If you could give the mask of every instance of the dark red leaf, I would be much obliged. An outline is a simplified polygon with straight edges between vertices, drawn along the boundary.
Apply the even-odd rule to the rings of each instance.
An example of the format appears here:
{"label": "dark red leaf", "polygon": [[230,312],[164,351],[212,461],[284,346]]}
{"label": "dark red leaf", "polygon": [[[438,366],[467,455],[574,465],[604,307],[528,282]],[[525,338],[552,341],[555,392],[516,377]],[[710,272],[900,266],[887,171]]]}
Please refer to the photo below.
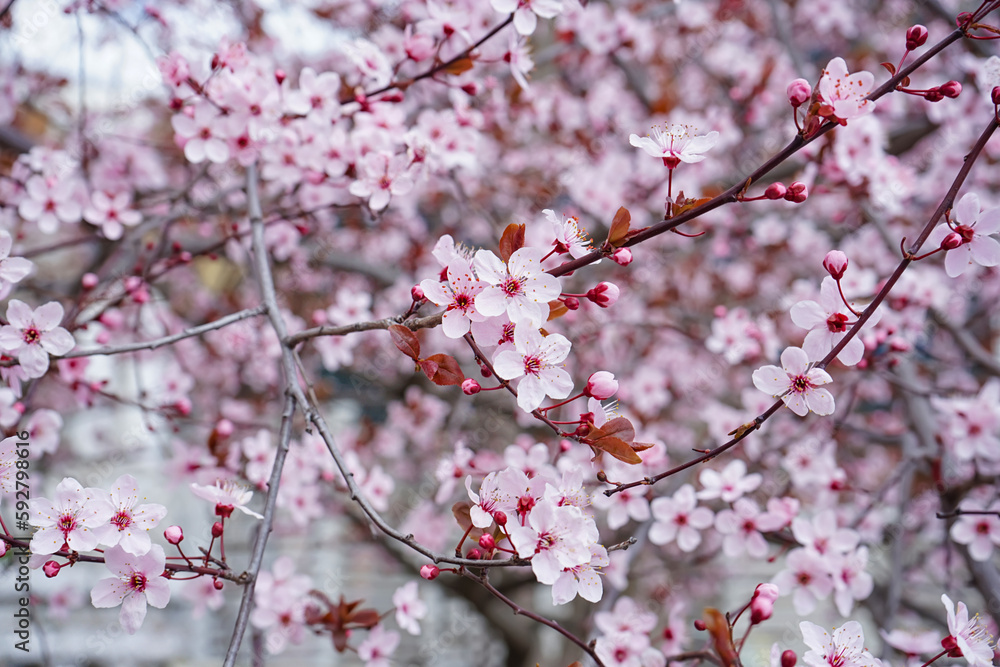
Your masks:
{"label": "dark red leaf", "polygon": [[419,361],[420,349],[420,344],[414,332],[402,325],[390,325],[389,332],[396,347],[407,356],[415,361]]}
{"label": "dark red leaf", "polygon": [[502,235],[499,245],[501,259],[506,263],[512,254],[524,246],[525,240],[525,224],[520,224],[512,223],[507,226]]}

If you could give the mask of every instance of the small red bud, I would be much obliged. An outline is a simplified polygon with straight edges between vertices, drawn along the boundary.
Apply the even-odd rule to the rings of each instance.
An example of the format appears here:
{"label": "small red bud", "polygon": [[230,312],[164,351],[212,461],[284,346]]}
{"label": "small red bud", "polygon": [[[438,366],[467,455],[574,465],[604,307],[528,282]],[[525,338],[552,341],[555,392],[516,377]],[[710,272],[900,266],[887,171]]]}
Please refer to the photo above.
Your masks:
{"label": "small red bud", "polygon": [[438,577],[440,573],[440,569],[436,566],[431,564],[424,564],[420,569],[420,576],[427,580],[432,580]]}
{"label": "small red bud", "polygon": [[797,656],[795,652],[789,649],[784,651],[781,655],[781,667],[794,667],[797,661]]}
{"label": "small red bud", "polygon": [[97,275],[93,273],[87,273],[82,276],[81,281],[82,288],[86,290],[90,290],[96,287],[99,283],[99,279]]}
{"label": "small red bud", "polygon": [[828,252],[823,261],[823,266],[835,280],[840,280],[844,275],[848,266],[849,262],[847,255],[843,252],[839,250],[833,250]]}
{"label": "small red bud", "polygon": [[475,395],[481,391],[481,386],[479,382],[472,378],[466,378],[461,384],[463,392],[467,395]]}
{"label": "small red bud", "polygon": [[287,75],[284,70],[280,69],[276,69],[274,74],[276,82],[281,85],[285,79]]}
{"label": "small red bud", "polygon": [[616,303],[620,295],[620,290],[615,284],[608,282],[602,282],[587,292],[586,297],[594,303],[603,308],[608,308]]}
{"label": "small red bud", "polygon": [[222,590],[224,586],[224,582],[218,579],[214,579],[213,581],[213,585],[216,590]]}
{"label": "small red bud", "polygon": [[222,522],[214,522],[212,526],[211,533],[214,538],[218,538],[223,535],[224,529]]}
{"label": "small red bud", "polygon": [[768,186],[764,193],[764,197],[770,200],[778,200],[784,198],[787,191],[786,187],[783,183],[777,182]]}
{"label": "small red bud", "polygon": [[629,248],[618,248],[612,255],[612,259],[621,266],[628,266],[633,260],[633,255]]}
{"label": "small red bud", "polygon": [[492,551],[496,547],[495,541],[492,535],[488,534],[483,534],[479,540],[479,546],[488,551]]}
{"label": "small red bud", "polygon": [[951,232],[943,239],[940,245],[941,249],[946,250],[952,250],[960,247],[963,243],[963,238],[958,232]]}
{"label": "small red bud", "polygon": [[812,96],[812,88],[808,81],[800,78],[792,81],[786,89],[786,94],[791,105],[796,108],[807,102]]}
{"label": "small red bud", "polygon": [[167,542],[173,545],[179,544],[183,539],[183,531],[181,527],[175,525],[169,527],[164,531],[164,535]]}
{"label": "small red bud", "polygon": [[923,94],[924,99],[932,103],[940,101],[945,98],[940,88],[936,87],[928,90]]}
{"label": "small red bud", "polygon": [[802,203],[808,198],[808,188],[804,183],[796,181],[789,186],[784,196],[784,199],[795,203]]}
{"label": "small red bud", "polygon": [[939,88],[940,92],[946,97],[954,99],[958,97],[962,90],[962,84],[954,80],[952,80],[942,84]]}
{"label": "small red bud", "polygon": [[586,396],[600,400],[604,400],[609,398],[617,392],[619,385],[613,374],[607,371],[598,371],[591,375],[584,390]]}
{"label": "small red bud", "polygon": [[991,96],[992,102],[996,105],[1000,105],[1000,86],[995,86],[991,92]]}
{"label": "small red bud", "polygon": [[701,631],[705,631],[707,627],[705,622],[700,619],[696,619],[693,624],[696,630]]}
{"label": "small red bud", "polygon": [[906,49],[909,51],[913,50],[921,46],[927,41],[928,35],[928,31],[925,26],[918,24],[907,29],[906,34]]}
{"label": "small red bud", "polygon": [[226,418],[222,418],[216,423],[215,430],[218,436],[223,437],[229,437],[234,431],[234,426],[232,422]]}
{"label": "small red bud", "polygon": [[565,297],[563,300],[564,305],[566,306],[568,310],[574,311],[579,309],[580,305],[579,299],[572,297]]}
{"label": "small red bud", "polygon": [[482,552],[478,548],[474,548],[467,551],[466,558],[470,560],[480,560],[482,557]]}
{"label": "small red bud", "polygon": [[52,578],[57,576],[62,566],[54,560],[48,560],[43,566],[43,571],[48,578]]}
{"label": "small red bud", "polygon": [[972,13],[968,12],[961,12],[956,18],[956,25],[959,27],[963,27],[967,23],[971,21],[973,17]]}
{"label": "small red bud", "polygon": [[477,95],[478,91],[478,85],[474,82],[470,82],[461,86],[461,89],[467,94],[471,96]]}
{"label": "small red bud", "polygon": [[506,513],[502,511],[498,511],[493,514],[493,518],[496,524],[501,527],[506,524],[508,519]]}
{"label": "small red bud", "polygon": [[420,285],[414,285],[411,289],[411,297],[414,302],[418,302],[423,300],[426,298],[423,290]]}

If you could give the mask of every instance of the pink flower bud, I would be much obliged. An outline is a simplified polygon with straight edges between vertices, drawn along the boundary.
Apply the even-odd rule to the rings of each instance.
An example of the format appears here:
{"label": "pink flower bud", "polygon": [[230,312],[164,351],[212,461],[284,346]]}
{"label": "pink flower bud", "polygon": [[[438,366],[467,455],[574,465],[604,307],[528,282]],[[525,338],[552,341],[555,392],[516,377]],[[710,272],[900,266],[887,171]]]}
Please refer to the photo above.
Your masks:
{"label": "pink flower bud", "polygon": [[762,598],[769,599],[773,602],[777,600],[780,595],[780,589],[776,585],[769,583],[760,583],[755,589],[752,599]]}
{"label": "pink flower bud", "polygon": [[786,94],[790,103],[794,107],[798,107],[807,102],[812,97],[812,88],[808,81],[800,78],[792,81],[788,86],[786,90]]}
{"label": "pink flower bud", "polygon": [[467,551],[466,558],[470,560],[480,560],[482,557],[482,552],[478,548],[474,548]]}
{"label": "pink flower bud", "polygon": [[475,379],[471,378],[466,378],[461,384],[463,392],[467,395],[475,395],[481,391],[481,385]]}
{"label": "pink flower bud", "polygon": [[609,398],[617,392],[619,385],[613,374],[607,371],[599,371],[592,374],[588,380],[584,393],[586,396],[602,400]]}
{"label": "pink flower bud", "polygon": [[90,290],[96,287],[99,283],[99,279],[97,275],[93,273],[87,273],[82,276],[81,281],[82,288],[86,290]]}
{"label": "pink flower bud", "polygon": [[212,526],[211,533],[214,538],[218,538],[223,535],[224,529],[222,522],[215,522]]}
{"label": "pink flower bud", "polygon": [[471,96],[477,95],[479,91],[479,85],[475,82],[469,82],[462,85],[461,88],[465,93]]}
{"label": "pink flower bud", "polygon": [[230,420],[223,418],[218,421],[215,427],[215,430],[218,436],[223,437],[229,437],[234,431],[234,425]]}
{"label": "pink flower bud", "polygon": [[287,75],[282,69],[276,69],[274,74],[276,82],[281,85],[285,79]]}
{"label": "pink flower bud", "polygon": [[952,250],[960,247],[963,243],[963,238],[958,232],[951,232],[941,241],[940,248],[946,250]]}
{"label": "pink flower bud", "polygon": [[420,569],[420,576],[427,580],[433,580],[438,577],[440,573],[440,569],[436,566],[431,564],[424,564]]}
{"label": "pink flower bud", "polygon": [[992,102],[996,105],[1000,105],[1000,86],[995,86],[991,92],[991,96]]}
{"label": "pink flower bud", "polygon": [[57,576],[62,566],[54,560],[48,560],[43,566],[43,571],[48,578],[52,578]]}
{"label": "pink flower bud", "polygon": [[908,51],[913,50],[921,46],[927,41],[928,35],[928,31],[925,26],[918,24],[907,29],[906,34],[906,48]]}
{"label": "pink flower bud", "polygon": [[603,308],[608,308],[616,303],[620,295],[620,289],[612,283],[608,282],[601,282],[600,284],[588,291],[586,295],[589,300]]}
{"label": "pink flower bud", "polygon": [[505,512],[501,511],[496,511],[493,515],[493,519],[498,526],[504,526],[507,522],[508,518]]}
{"label": "pink flower bud", "polygon": [[3,557],[6,553],[9,547],[8,548],[8,543],[2,540],[0,540],[0,557]]}
{"label": "pink flower bud", "polygon": [[785,195],[784,194],[784,199],[795,203],[802,203],[808,198],[808,188],[804,183],[796,181],[789,186]]}
{"label": "pink flower bud", "polygon": [[580,305],[579,299],[575,297],[566,297],[562,300],[564,304],[568,310],[574,311],[579,309]]}
{"label": "pink flower bud", "polygon": [[764,196],[766,199],[773,200],[783,199],[787,191],[786,187],[783,183],[777,182],[769,185],[765,191]]}
{"label": "pink flower bud", "polygon": [[849,263],[847,255],[843,252],[839,250],[831,250],[825,257],[823,261],[823,266],[835,280],[840,280],[844,275]]}
{"label": "pink flower bud", "polygon": [[173,525],[164,530],[164,536],[168,543],[175,545],[179,544],[183,539],[183,531],[181,527],[176,525]]}
{"label": "pink flower bud", "polygon": [[952,80],[942,84],[939,88],[940,92],[946,97],[954,99],[958,97],[962,90],[962,84],[956,81]]}
{"label": "pink flower bud", "polygon": [[797,661],[797,656],[794,651],[789,649],[784,651],[781,655],[781,667],[794,667]]}
{"label": "pink flower bud", "polygon": [[411,289],[411,297],[414,302],[422,301],[426,298],[423,290],[418,283],[418,285],[414,285]]}
{"label": "pink flower bud", "polygon": [[701,631],[705,631],[707,627],[706,623],[701,619],[696,619],[693,624],[696,630]]}
{"label": "pink flower bud", "polygon": [[492,551],[496,545],[493,536],[487,533],[482,535],[479,540],[479,546],[488,551]]}
{"label": "pink flower bud", "polygon": [[622,266],[627,266],[632,262],[633,256],[629,248],[618,248],[612,255],[613,261]]}
{"label": "pink flower bud", "polygon": [[773,584],[763,583],[757,586],[750,604],[751,614],[751,624],[757,624],[771,617],[773,610],[774,603],[780,595],[778,587]]}
{"label": "pink flower bud", "polygon": [[940,88],[936,87],[928,90],[923,94],[924,99],[928,101],[934,103],[940,101],[945,98]]}
{"label": "pink flower bud", "polygon": [[222,590],[224,586],[224,582],[223,581],[218,579],[214,579],[213,581],[213,585],[216,591],[217,590]]}

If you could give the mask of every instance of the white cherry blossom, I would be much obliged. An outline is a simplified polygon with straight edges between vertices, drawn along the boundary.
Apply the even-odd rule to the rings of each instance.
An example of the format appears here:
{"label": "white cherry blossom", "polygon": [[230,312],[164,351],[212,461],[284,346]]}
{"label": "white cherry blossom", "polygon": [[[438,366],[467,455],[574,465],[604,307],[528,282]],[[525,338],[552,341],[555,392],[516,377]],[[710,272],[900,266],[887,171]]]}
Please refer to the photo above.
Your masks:
{"label": "white cherry blossom", "polygon": [[447,337],[457,339],[468,333],[472,322],[483,321],[487,318],[475,309],[475,297],[485,288],[485,283],[479,280],[468,261],[463,259],[457,259],[448,264],[447,271],[447,282],[443,283],[432,279],[424,279],[420,284],[426,298],[436,305],[447,307],[443,316],[442,329]]}
{"label": "white cherry blossom", "polygon": [[652,134],[645,137],[640,137],[636,134],[630,134],[629,141],[631,145],[642,149],[652,156],[662,158],[664,165],[672,169],[682,162],[689,163],[696,163],[705,160],[704,153],[714,147],[718,140],[719,135],[718,131],[712,131],[705,135],[697,135],[695,129],[687,125],[674,124],[668,127],[655,126],[651,129]]}
{"label": "white cherry blossom", "polygon": [[153,545],[147,554],[139,556],[131,555],[118,545],[105,551],[105,564],[114,576],[100,580],[91,591],[92,606],[99,608],[113,607],[121,604],[120,623],[129,634],[133,634],[142,626],[147,610],[147,603],[157,608],[163,608],[169,603],[170,591],[168,581],[162,577],[165,567],[165,553],[161,546]]}
{"label": "white cherry blossom", "polygon": [[17,299],[11,299],[8,305],[7,316],[9,324],[0,328],[0,348],[16,356],[29,378],[40,378],[47,372],[49,365],[49,354],[59,356],[68,352],[76,345],[73,336],[65,329],[59,326],[64,314],[62,305],[57,302],[50,302],[33,310],[25,303]]}
{"label": "white cherry blossom", "polygon": [[834,631],[832,636],[821,627],[808,621],[801,621],[800,626],[804,641],[811,650],[803,655],[803,662],[810,667],[881,667],[881,661],[874,657],[864,646],[864,634],[861,625],[856,621],[848,621]]}
{"label": "white cherry blossom", "polygon": [[702,542],[701,531],[712,526],[714,519],[712,511],[706,507],[698,507],[693,485],[685,484],[671,497],[658,497],[651,502],[651,510],[654,520],[649,532],[649,540],[658,546],[676,541],[678,548],[685,552],[691,552]]}
{"label": "white cherry blossom", "polygon": [[782,368],[770,365],[759,368],[753,374],[753,383],[760,390],[782,400],[796,415],[805,416],[810,410],[820,415],[831,415],[835,408],[834,398],[828,390],[819,387],[833,381],[830,375],[823,370],[816,368],[810,369],[808,355],[801,348],[788,347],[781,354]]}
{"label": "white cherry blossom", "polygon": [[518,394],[517,401],[522,410],[531,412],[539,407],[546,396],[556,399],[566,398],[573,387],[572,377],[560,366],[569,353],[571,346],[570,341],[558,333],[543,337],[539,331],[527,324],[520,324],[515,329],[514,338],[515,350],[499,350],[493,362],[496,373],[505,380],[520,379],[516,387]]}
{"label": "white cherry blossom", "polygon": [[512,322],[518,324],[525,321],[538,328],[548,319],[549,313],[548,303],[560,295],[559,279],[543,271],[541,261],[545,253],[543,249],[523,247],[513,253],[505,265],[492,251],[480,250],[475,254],[474,265],[479,278],[490,284],[475,298],[475,305],[478,311],[488,317],[498,316],[506,312]]}

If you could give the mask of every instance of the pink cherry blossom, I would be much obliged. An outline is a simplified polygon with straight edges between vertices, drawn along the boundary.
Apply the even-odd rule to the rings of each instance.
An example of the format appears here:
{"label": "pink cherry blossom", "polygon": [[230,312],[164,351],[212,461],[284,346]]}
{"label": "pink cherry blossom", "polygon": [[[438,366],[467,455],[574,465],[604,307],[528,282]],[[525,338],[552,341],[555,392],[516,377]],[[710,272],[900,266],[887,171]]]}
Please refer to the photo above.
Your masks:
{"label": "pink cherry blossom", "polygon": [[129,208],[131,196],[125,192],[121,192],[113,196],[99,190],[93,193],[91,204],[86,208],[83,214],[84,218],[88,223],[100,227],[105,237],[112,240],[121,238],[125,226],[134,226],[140,223],[142,218],[140,213]]}
{"label": "pink cherry blossom", "polygon": [[866,70],[849,75],[846,63],[842,58],[838,57],[831,60],[823,72],[818,86],[819,100],[821,105],[820,114],[843,124],[847,121],[874,112],[875,102],[864,98],[870,93],[874,82],[874,75]]}
{"label": "pink cherry blossom", "polygon": [[599,631],[605,634],[630,633],[639,636],[648,635],[655,628],[658,621],[657,614],[644,608],[640,603],[628,596],[622,596],[617,599],[611,610],[601,611],[594,614],[594,624]]}
{"label": "pink cherry blossom", "polygon": [[513,21],[515,29],[520,35],[532,35],[537,27],[537,17],[549,19],[555,17],[563,10],[563,0],[489,0],[494,10],[506,14],[513,14]]}
{"label": "pink cherry blossom", "polygon": [[991,377],[982,387],[975,397],[958,396],[951,397],[935,396],[930,397],[931,404],[939,414],[939,433],[945,444],[960,461],[971,461],[977,458],[988,461],[1000,461],[1000,380]]}
{"label": "pink cherry blossom", "polygon": [[408,172],[409,160],[405,154],[392,154],[382,151],[369,153],[361,159],[359,165],[359,178],[350,184],[349,190],[352,195],[367,199],[369,207],[374,211],[381,211],[388,205],[391,196],[403,196],[412,190],[414,183]]}
{"label": "pink cherry blossom", "polygon": [[951,213],[951,220],[953,227],[946,224],[939,225],[928,238],[927,245],[934,247],[940,245],[943,238],[952,232],[957,233],[961,243],[955,248],[946,251],[945,262],[945,270],[948,276],[953,278],[962,275],[973,263],[986,267],[992,267],[1000,263],[1000,241],[993,237],[1000,229],[1000,206],[981,212],[979,197],[974,193],[967,193],[957,203]]}
{"label": "pink cherry blossom", "polygon": [[874,579],[866,570],[868,563],[868,547],[860,546],[854,552],[843,554],[832,554],[827,557],[827,561],[834,585],[834,601],[838,611],[843,616],[849,616],[853,610],[855,601],[867,599],[874,589]]}
{"label": "pink cherry blossom", "polygon": [[47,303],[34,310],[20,300],[11,299],[8,305],[7,316],[9,324],[0,328],[0,348],[16,356],[20,364],[25,370],[29,378],[40,378],[47,372],[49,365],[49,355],[62,355],[70,351],[76,345],[73,337],[67,330],[59,326],[64,314],[62,305],[57,302]]}
{"label": "pink cherry blossom", "polygon": [[753,372],[753,381],[755,386],[762,391],[782,400],[796,415],[805,416],[810,410],[820,415],[828,415],[833,413],[835,407],[833,395],[827,389],[818,388],[833,381],[830,375],[823,370],[810,367],[808,356],[801,348],[788,347],[781,354],[782,368],[771,365],[762,367]]}
{"label": "pink cherry blossom", "polygon": [[839,528],[834,510],[825,510],[820,512],[810,521],[802,517],[796,517],[792,522],[792,532],[796,540],[808,549],[822,556],[832,553],[844,554],[854,550],[859,542],[860,536],[855,530],[848,528]]}
{"label": "pink cherry blossom", "polygon": [[753,501],[747,498],[740,498],[734,502],[733,509],[724,509],[715,516],[715,529],[724,536],[723,543],[723,552],[731,558],[739,557],[745,553],[753,558],[763,558],[767,555],[768,547],[762,533],[780,530],[785,522],[781,517],[760,511],[759,506]]}
{"label": "pink cherry blossom", "polygon": [[38,497],[29,500],[30,516],[28,523],[39,528],[32,537],[30,545],[32,553],[46,555],[59,551],[65,543],[73,551],[88,551],[96,548],[100,541],[100,529],[116,512],[106,493],[98,489],[84,489],[75,478],[67,477],[56,488],[54,500]]}
{"label": "pink cherry blossom", "polygon": [[531,558],[532,570],[539,582],[548,585],[554,584],[565,569],[589,564],[592,558],[590,547],[598,541],[599,535],[593,520],[575,506],[558,506],[546,501],[536,504],[528,516],[527,525],[508,524],[510,539],[520,558]]}
{"label": "pink cherry blossom", "polygon": [[421,635],[419,621],[427,616],[427,606],[418,596],[418,586],[416,581],[411,581],[398,588],[393,595],[392,600],[395,610],[395,618],[398,626],[413,635]]}
{"label": "pink cherry blossom", "polygon": [[988,561],[991,557],[995,546],[1000,546],[1000,501],[994,501],[987,510],[976,503],[967,503],[961,509],[977,511],[991,511],[995,514],[961,514],[952,526],[949,533],[952,539],[957,543],[967,545],[969,550],[969,554],[975,561]]}
{"label": "pink cherry blossom", "polygon": [[706,500],[719,498],[728,503],[732,503],[746,494],[755,491],[760,485],[763,478],[759,473],[747,474],[747,467],[744,461],[737,459],[728,463],[723,469],[721,473],[711,468],[706,468],[699,474],[699,481],[704,488],[696,494],[699,500]]}
{"label": "pink cherry blossom", "polygon": [[833,590],[833,583],[825,560],[816,553],[801,548],[790,551],[785,560],[786,567],[773,578],[771,582],[779,587],[783,595],[792,594],[795,611],[801,615],[809,614],[815,609],[817,600],[826,599]]}
{"label": "pink cherry blossom", "polygon": [[968,609],[964,602],[959,601],[957,605],[957,612],[953,602],[948,595],[944,594],[940,598],[946,609],[948,626],[950,634],[941,644],[947,649],[951,649],[949,656],[954,657],[964,657],[971,667],[985,667],[993,664],[994,649],[991,643],[992,638],[986,628],[983,620],[977,615],[970,619]]}
{"label": "pink cherry blossom", "polygon": [[566,398],[572,390],[573,384],[572,378],[561,365],[569,353],[571,344],[563,335],[555,334],[543,337],[539,331],[525,322],[515,327],[515,349],[499,351],[493,361],[496,373],[502,378],[508,380],[519,379],[516,389],[518,406],[527,413],[539,408],[546,396],[556,399]]}
{"label": "pink cherry blossom", "polygon": [[803,662],[810,667],[881,667],[881,661],[874,657],[864,646],[864,635],[862,627],[857,621],[849,621],[835,630],[832,636],[819,626],[807,621],[802,621],[799,625],[805,644],[811,649],[802,656]]}
{"label": "pink cherry blossom", "polygon": [[468,333],[472,322],[482,321],[487,318],[475,309],[475,298],[487,285],[478,278],[467,260],[457,259],[449,264],[447,268],[448,283],[443,283],[430,279],[422,280],[420,285],[427,299],[438,306],[446,306],[442,329],[446,336],[458,339]]}
{"label": "pink cherry blossom", "polygon": [[[839,343],[857,319],[844,303],[836,281],[828,275],[821,283],[819,302],[808,300],[799,302],[792,306],[790,313],[792,321],[799,327],[810,330],[805,339],[803,349],[811,361],[820,361]],[[856,365],[863,356],[865,347],[861,335],[856,335],[845,345],[836,358],[847,366]],[[877,324],[882,312],[877,310],[865,325],[866,329]]]}
{"label": "pink cherry blossom", "polygon": [[706,156],[702,154],[714,147],[718,140],[719,134],[716,130],[704,135],[695,134],[698,130],[688,125],[675,124],[668,127],[653,126],[651,136],[641,137],[635,134],[630,134],[629,141],[632,146],[642,149],[652,156],[662,158],[664,165],[672,169],[682,162],[689,163],[695,163],[703,161]]}
{"label": "pink cherry blossom", "polygon": [[207,485],[191,484],[190,488],[196,496],[215,504],[217,513],[221,509],[230,512],[234,509],[238,509],[245,514],[262,520],[262,515],[246,507],[252,498],[254,492],[231,480],[221,480],[216,481],[214,485]]}
{"label": "pink cherry blossom", "polygon": [[476,298],[476,309],[487,317],[496,317],[506,312],[513,323],[527,322],[538,329],[549,317],[548,303],[558,298],[560,291],[559,280],[542,270],[541,261],[546,251],[537,248],[523,247],[513,253],[505,265],[492,251],[480,250],[475,255],[474,266],[479,277],[489,284]]}
{"label": "pink cherry blossom", "polygon": [[192,164],[199,164],[207,160],[214,163],[225,163],[231,155],[226,139],[232,134],[229,119],[221,115],[217,109],[207,102],[199,102],[194,107],[192,115],[181,113],[175,114],[171,119],[172,125],[178,137],[184,140],[184,155]]}
{"label": "pink cherry blossom", "polygon": [[56,232],[60,224],[72,224],[80,221],[82,210],[75,198],[76,185],[70,179],[34,175],[25,184],[26,197],[18,206],[18,214],[26,220],[35,223],[40,231],[46,234],[52,234]]}
{"label": "pink cherry blossom", "polygon": [[686,484],[679,488],[672,497],[658,497],[651,502],[651,511],[654,521],[649,532],[650,541],[658,545],[665,545],[676,541],[678,548],[685,552],[692,552],[702,541],[701,531],[713,526],[714,514],[708,507],[697,507],[697,499],[692,485]]}
{"label": "pink cherry blossom", "polygon": [[170,598],[170,589],[167,580],[162,577],[165,567],[165,553],[161,546],[154,544],[148,552],[140,556],[130,554],[118,545],[105,551],[105,564],[114,576],[100,580],[90,592],[93,607],[106,608],[123,605],[119,617],[122,627],[130,634],[134,634],[141,626],[146,615],[147,603],[157,608],[165,608]]}
{"label": "pink cherry blossom", "polygon": [[286,109],[292,113],[304,115],[311,114],[318,120],[328,122],[340,115],[340,108],[339,97],[341,85],[340,76],[334,72],[324,72],[318,75],[312,67],[304,67],[299,76],[299,89],[291,92],[285,97]]}
{"label": "pink cherry blossom", "polygon": [[558,252],[563,253],[568,253],[574,258],[582,257],[592,251],[592,242],[587,233],[580,225],[578,218],[572,216],[570,217],[557,216],[555,212],[550,209],[544,209],[543,213],[552,226],[555,237],[555,245]]}
{"label": "pink cherry blossom", "polygon": [[504,57],[509,63],[511,74],[514,79],[522,90],[527,91],[529,87],[527,75],[534,69],[534,63],[531,57],[531,52],[527,40],[513,32],[509,37],[508,42],[508,50]]}
{"label": "pink cherry blossom", "polygon": [[380,623],[369,631],[368,635],[357,647],[358,657],[365,661],[365,667],[391,667],[395,661],[390,660],[390,656],[394,653],[399,644],[400,636],[397,632],[385,629]]}
{"label": "pink cherry blossom", "polygon": [[573,600],[577,595],[590,602],[599,602],[603,596],[603,586],[601,577],[595,568],[603,568],[610,564],[606,548],[598,544],[591,544],[591,559],[588,563],[565,569],[561,572],[553,585],[552,592],[552,600],[555,605],[565,604]]}
{"label": "pink cherry blossom", "polygon": [[118,478],[112,486],[110,499],[116,510],[109,522],[97,530],[101,544],[109,546],[119,546],[130,555],[141,555],[147,553],[152,545],[148,532],[168,513],[164,505],[148,503],[138,505],[138,488],[135,478],[127,474]]}
{"label": "pink cherry blossom", "polygon": [[0,229],[0,290],[6,291],[10,287],[10,283],[17,283],[29,275],[35,265],[30,260],[20,257],[9,257],[13,244],[13,239],[9,232]]}

